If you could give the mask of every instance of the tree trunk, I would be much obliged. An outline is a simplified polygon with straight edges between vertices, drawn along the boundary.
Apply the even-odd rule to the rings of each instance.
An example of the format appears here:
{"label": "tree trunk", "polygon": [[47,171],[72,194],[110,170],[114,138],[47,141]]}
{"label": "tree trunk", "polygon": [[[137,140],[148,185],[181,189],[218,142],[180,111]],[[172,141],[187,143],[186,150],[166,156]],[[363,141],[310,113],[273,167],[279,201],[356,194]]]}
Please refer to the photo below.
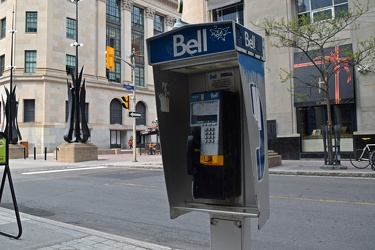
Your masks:
{"label": "tree trunk", "polygon": [[327,144],[328,160],[327,165],[333,165],[333,154],[332,135],[332,130],[333,126],[332,117],[331,113],[332,113],[331,109],[331,105],[330,100],[328,89],[328,84],[326,81],[326,95],[325,100],[326,98],[327,114]]}

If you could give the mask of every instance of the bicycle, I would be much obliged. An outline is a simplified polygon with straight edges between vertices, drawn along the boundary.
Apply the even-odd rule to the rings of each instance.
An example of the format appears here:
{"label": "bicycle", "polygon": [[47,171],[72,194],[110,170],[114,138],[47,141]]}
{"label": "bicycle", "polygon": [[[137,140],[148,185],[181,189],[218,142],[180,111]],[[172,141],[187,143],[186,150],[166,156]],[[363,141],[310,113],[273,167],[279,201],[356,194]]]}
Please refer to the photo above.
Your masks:
{"label": "bicycle", "polygon": [[[372,170],[374,170],[375,172],[375,165],[374,167],[375,159],[375,150],[371,151],[371,147],[375,147],[375,144],[366,144],[364,148],[362,149],[355,149],[351,155],[350,160],[351,164],[356,168],[361,169],[367,168],[371,163]],[[371,138],[362,138],[362,140],[368,140]]]}
{"label": "bicycle", "polygon": [[370,164],[373,171],[375,171],[375,150],[371,152],[370,159]]}

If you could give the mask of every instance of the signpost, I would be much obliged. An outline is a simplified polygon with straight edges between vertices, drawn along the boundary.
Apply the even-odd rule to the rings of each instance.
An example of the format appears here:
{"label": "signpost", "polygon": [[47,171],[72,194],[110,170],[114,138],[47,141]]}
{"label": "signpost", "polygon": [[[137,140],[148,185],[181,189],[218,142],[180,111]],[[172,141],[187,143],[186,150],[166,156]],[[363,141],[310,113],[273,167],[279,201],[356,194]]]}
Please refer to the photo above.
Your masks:
{"label": "signpost", "polygon": [[[124,84],[123,83],[123,88],[124,88],[129,91],[133,91],[133,98],[132,96],[133,106],[132,104],[134,111],[136,107],[136,101],[135,82],[135,50],[133,47],[132,52],[132,53],[130,57],[131,61],[131,63],[127,62],[127,61],[120,57],[114,57],[121,60],[131,67],[132,69],[132,84],[134,85]],[[136,136],[136,121],[134,118],[133,123],[133,162],[137,162],[136,153],[136,145],[137,141]],[[132,116],[130,113],[134,113],[135,112],[130,112],[129,114],[130,117],[141,117],[139,116]]]}
{"label": "signpost", "polygon": [[123,84],[123,88],[125,88],[125,89],[130,91],[134,91],[134,85],[127,84]]}
{"label": "signpost", "polygon": [[140,112],[129,112],[129,117],[137,118],[141,118],[141,116],[142,116]]}

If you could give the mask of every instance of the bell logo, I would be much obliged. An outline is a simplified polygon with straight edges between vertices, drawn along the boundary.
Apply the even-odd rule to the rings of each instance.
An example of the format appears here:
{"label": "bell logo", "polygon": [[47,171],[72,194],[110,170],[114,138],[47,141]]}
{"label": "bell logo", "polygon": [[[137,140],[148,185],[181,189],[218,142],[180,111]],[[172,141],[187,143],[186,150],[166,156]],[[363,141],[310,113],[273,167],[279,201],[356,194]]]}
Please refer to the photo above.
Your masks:
{"label": "bell logo", "polygon": [[213,92],[215,93],[211,93],[211,98],[214,99],[215,98],[219,98],[219,93],[217,92]]}
{"label": "bell logo", "polygon": [[248,32],[245,31],[245,46],[251,48],[251,49],[255,49],[256,48],[255,37],[253,34],[250,39]]}
{"label": "bell logo", "polygon": [[178,57],[183,55],[186,53],[193,55],[197,53],[199,53],[207,51],[207,33],[206,29],[202,29],[204,30],[197,30],[197,34],[196,39],[191,39],[185,43],[185,41],[184,43],[185,38],[184,36],[180,34],[176,35],[173,36],[173,53],[174,57]]}

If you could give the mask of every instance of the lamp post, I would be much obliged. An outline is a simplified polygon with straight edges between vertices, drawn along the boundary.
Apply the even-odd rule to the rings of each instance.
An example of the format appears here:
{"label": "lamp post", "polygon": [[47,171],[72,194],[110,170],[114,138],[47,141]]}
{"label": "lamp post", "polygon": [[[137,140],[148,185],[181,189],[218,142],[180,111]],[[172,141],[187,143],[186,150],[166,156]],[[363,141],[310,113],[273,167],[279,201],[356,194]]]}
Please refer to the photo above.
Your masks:
{"label": "lamp post", "polygon": [[75,2],[76,12],[76,28],[75,26],[76,32],[76,36],[75,34],[76,39],[74,43],[71,44],[71,46],[74,46],[76,54],[75,59],[75,76],[74,89],[75,93],[74,97],[75,97],[74,103],[75,117],[74,128],[75,142],[79,142],[80,135],[80,131],[79,104],[79,90],[80,88],[78,78],[78,48],[79,46],[83,46],[83,44],[78,42],[78,33],[79,35],[78,28],[78,2],[83,0],[71,0],[71,2]]}
{"label": "lamp post", "polygon": [[[135,54],[135,50],[133,47],[130,57],[131,63],[127,62],[127,61],[120,57],[116,57],[116,56],[114,57],[121,60],[124,62],[132,68],[132,81],[133,85],[132,100],[133,111],[135,112],[136,111],[135,107],[136,103],[136,99],[135,82],[135,58],[134,60]],[[133,162],[137,162],[136,149],[137,142],[136,141],[137,138],[136,133],[136,117],[133,117]]]}
{"label": "lamp post", "polygon": [[13,8],[12,15],[13,15],[12,22],[12,29],[8,31],[11,33],[11,53],[10,57],[11,61],[10,70],[10,92],[8,106],[8,114],[6,118],[7,119],[8,127],[8,143],[12,141],[13,137],[13,131],[11,119],[11,113],[13,102],[15,102],[13,92],[13,71],[16,67],[13,65],[14,61],[14,36],[17,31],[14,28],[14,10]]}

